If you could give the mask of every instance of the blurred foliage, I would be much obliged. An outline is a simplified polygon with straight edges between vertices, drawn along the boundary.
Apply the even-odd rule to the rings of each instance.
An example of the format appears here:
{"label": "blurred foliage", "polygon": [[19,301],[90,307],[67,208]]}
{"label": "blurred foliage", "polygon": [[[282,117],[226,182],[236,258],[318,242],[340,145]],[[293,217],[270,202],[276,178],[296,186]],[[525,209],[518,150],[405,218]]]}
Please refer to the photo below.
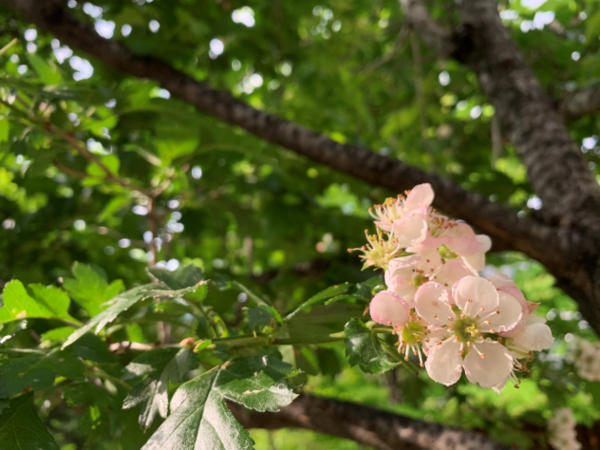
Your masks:
{"label": "blurred foliage", "polygon": [[[351,317],[360,317],[373,284],[361,291],[361,283],[372,277],[347,250],[364,244],[362,230],[370,226],[366,208],[391,194],[311,162],[204,115],[150,81],[128,78],[99,64],[4,10],[0,12],[0,90],[0,280],[62,286],[70,296],[69,319],[34,314],[3,325],[0,338],[5,348],[36,347],[56,350],[79,323],[106,311],[105,302],[126,289],[151,281],[145,271],[154,245],[159,268],[198,267],[213,284],[183,295],[181,303],[141,300],[97,336],[85,335],[68,350],[85,361],[87,370],[103,370],[105,377],[92,383],[78,372],[59,390],[47,390],[55,376],[44,374],[35,403],[42,419],[63,450],[84,448],[139,449],[161,422],[158,417],[146,435],[138,425],[139,408],[121,410],[126,393],[114,379],[135,355],[108,351],[108,342],[152,343],[161,338],[156,322],[171,324],[172,340],[223,338],[241,331],[265,334],[277,329],[282,337],[316,338],[341,331]],[[139,54],[159,57],[194,77],[235,94],[253,106],[297,122],[343,143],[356,144],[450,178],[513,209],[521,216],[535,216],[541,204],[529,186],[525,170],[508,141],[492,151],[490,135],[494,110],[482,93],[474,75],[455,61],[437,61],[423,44],[423,111],[419,111],[415,87],[415,62],[398,0],[331,0],[326,3],[276,0],[97,1],[90,3],[69,0],[70,13]],[[491,255],[488,262],[514,278],[529,300],[539,302],[558,341],[549,353],[537,361],[518,391],[508,387],[501,396],[463,382],[449,389],[403,370],[371,375],[349,367],[342,342],[302,346],[280,345],[281,358],[304,372],[290,379],[315,394],[360,402],[429,420],[483,430],[498,440],[523,446],[544,445],[545,421],[556,407],[570,406],[581,424],[600,419],[600,385],[579,379],[565,358],[573,336],[596,339],[572,300],[559,290],[543,267],[517,253]],[[501,3],[502,17],[526,59],[551,94],[557,98],[600,83],[600,6],[597,1],[517,0]],[[263,431],[251,431],[257,449],[360,449],[358,444],[297,430]],[[568,126],[600,181],[599,115],[575,119]],[[111,181],[98,161],[115,175],[142,190],[165,188],[151,206],[141,193]],[[432,1],[432,15],[448,25],[459,20],[450,2]],[[350,282],[348,294],[329,307],[321,306],[333,296],[312,297],[325,288]],[[199,352],[204,368],[216,366],[224,354]],[[72,139],[95,157],[95,163],[74,148]],[[281,317],[315,297],[287,322]],[[29,360],[38,370],[46,370],[43,362]],[[201,307],[204,317],[187,306]],[[177,288],[155,273],[171,290]]]}

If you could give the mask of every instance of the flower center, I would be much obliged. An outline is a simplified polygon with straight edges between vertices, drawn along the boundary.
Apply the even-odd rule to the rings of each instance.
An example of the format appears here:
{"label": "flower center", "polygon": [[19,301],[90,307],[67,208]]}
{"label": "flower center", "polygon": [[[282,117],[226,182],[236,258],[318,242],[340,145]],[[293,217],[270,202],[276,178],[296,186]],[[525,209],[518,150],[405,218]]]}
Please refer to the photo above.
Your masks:
{"label": "flower center", "polygon": [[443,245],[438,248],[440,254],[443,259],[448,260],[457,258],[458,256],[447,247]]}
{"label": "flower center", "polygon": [[478,325],[475,319],[469,317],[465,317],[460,319],[455,322],[453,329],[455,334],[461,342],[465,343],[469,342],[473,342],[480,334]]}
{"label": "flower center", "polygon": [[424,333],[424,330],[422,325],[416,322],[409,322],[402,328],[402,339],[406,344],[411,345],[415,345],[419,343]]}

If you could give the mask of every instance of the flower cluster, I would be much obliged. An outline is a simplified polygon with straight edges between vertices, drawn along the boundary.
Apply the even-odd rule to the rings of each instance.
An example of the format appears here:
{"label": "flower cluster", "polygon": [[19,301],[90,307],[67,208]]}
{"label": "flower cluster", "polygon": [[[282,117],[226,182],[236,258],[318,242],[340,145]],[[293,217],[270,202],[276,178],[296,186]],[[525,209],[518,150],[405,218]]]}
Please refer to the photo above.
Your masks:
{"label": "flower cluster", "polygon": [[581,444],[577,441],[575,428],[576,422],[571,409],[567,408],[561,408],[556,410],[552,418],[549,419],[547,423],[548,435],[550,445],[556,450],[578,450],[582,448]]}
{"label": "flower cluster", "polygon": [[574,363],[578,375],[581,379],[593,382],[600,382],[600,342],[590,342],[584,339],[578,338],[575,342],[575,348],[572,349],[572,360]]}
{"label": "flower cluster", "polygon": [[509,380],[518,388],[517,371],[527,371],[525,363],[533,359],[533,352],[549,348],[554,340],[544,319],[532,314],[538,305],[527,301],[522,293],[509,278],[501,274],[483,278],[477,274],[485,266],[485,254],[491,247],[491,240],[486,235],[478,235],[465,223],[452,220],[438,213],[430,206],[435,196],[429,183],[417,186],[405,196],[387,200],[370,211],[377,227],[376,235],[367,235],[368,244],[360,249],[366,266],[384,269],[387,289],[375,295],[370,305],[371,318],[378,323],[391,326],[399,338],[397,350],[408,358],[410,353],[416,355],[433,380],[446,385],[452,385],[458,381],[463,371],[471,382],[500,391]]}

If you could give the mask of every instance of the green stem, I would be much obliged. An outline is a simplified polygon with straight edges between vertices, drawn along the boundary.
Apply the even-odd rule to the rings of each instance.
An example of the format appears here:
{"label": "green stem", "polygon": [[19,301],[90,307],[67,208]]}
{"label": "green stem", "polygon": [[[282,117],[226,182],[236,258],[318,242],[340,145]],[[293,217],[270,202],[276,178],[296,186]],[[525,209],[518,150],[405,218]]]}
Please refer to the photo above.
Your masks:
{"label": "green stem", "polygon": [[83,323],[72,318],[71,319],[61,318],[56,318],[59,320],[63,322],[68,325],[75,327],[80,327],[84,324]]}
{"label": "green stem", "polygon": [[19,39],[15,38],[12,40],[6,45],[2,48],[0,50],[0,56],[1,56],[18,42],[18,40]]}
{"label": "green stem", "polygon": [[374,333],[384,333],[391,334],[395,331],[391,328],[387,327],[374,327],[370,330]]}

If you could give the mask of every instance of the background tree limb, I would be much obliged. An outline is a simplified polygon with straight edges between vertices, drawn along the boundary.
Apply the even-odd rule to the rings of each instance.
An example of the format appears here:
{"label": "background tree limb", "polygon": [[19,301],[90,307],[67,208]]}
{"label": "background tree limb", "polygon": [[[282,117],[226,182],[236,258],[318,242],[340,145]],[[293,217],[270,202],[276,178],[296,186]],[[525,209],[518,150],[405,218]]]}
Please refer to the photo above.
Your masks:
{"label": "background tree limb", "polygon": [[238,420],[247,428],[278,429],[288,427],[301,428],[349,439],[380,450],[507,450],[512,447],[499,443],[480,433],[448,427],[415,419],[366,406],[330,399],[320,398],[307,395],[302,395],[293,402],[276,413],[261,413],[244,409],[232,403],[228,405]]}

